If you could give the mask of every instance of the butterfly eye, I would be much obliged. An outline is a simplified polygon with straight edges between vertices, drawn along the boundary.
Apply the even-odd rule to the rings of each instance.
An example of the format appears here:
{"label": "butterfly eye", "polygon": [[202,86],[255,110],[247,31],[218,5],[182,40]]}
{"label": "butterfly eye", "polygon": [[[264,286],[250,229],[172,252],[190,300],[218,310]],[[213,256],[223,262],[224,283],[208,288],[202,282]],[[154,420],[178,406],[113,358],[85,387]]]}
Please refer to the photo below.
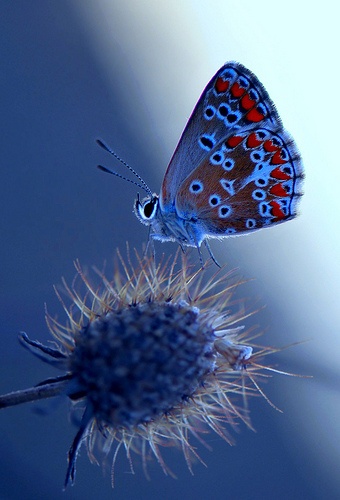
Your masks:
{"label": "butterfly eye", "polygon": [[156,213],[158,208],[159,200],[157,196],[153,196],[140,201],[139,195],[135,202],[134,210],[136,215],[143,224],[149,225],[156,216]]}
{"label": "butterfly eye", "polygon": [[151,201],[147,203],[146,203],[143,208],[144,214],[146,218],[150,218],[153,212],[154,208],[154,203],[155,202]]}

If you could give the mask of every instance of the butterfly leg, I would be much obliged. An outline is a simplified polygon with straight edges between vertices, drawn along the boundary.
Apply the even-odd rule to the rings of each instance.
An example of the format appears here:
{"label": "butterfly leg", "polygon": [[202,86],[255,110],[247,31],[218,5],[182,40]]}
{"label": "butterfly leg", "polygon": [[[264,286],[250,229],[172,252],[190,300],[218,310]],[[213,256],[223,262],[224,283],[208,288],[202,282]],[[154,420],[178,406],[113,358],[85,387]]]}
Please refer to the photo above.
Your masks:
{"label": "butterfly leg", "polygon": [[146,254],[148,248],[150,247],[151,251],[151,254],[152,260],[155,264],[156,260],[156,253],[155,244],[153,239],[150,239],[150,242],[149,240],[146,247],[145,254]]}
{"label": "butterfly leg", "polygon": [[151,226],[149,226],[148,229],[147,241],[145,249],[143,255],[143,257],[147,257],[146,256],[150,246],[151,250],[151,251],[153,259],[155,258],[155,251],[154,242],[152,238],[151,237]]}
{"label": "butterfly leg", "polygon": [[186,249],[181,243],[180,241],[179,244],[179,245],[183,254],[186,255]]}
{"label": "butterfly leg", "polygon": [[[204,243],[213,262],[220,268],[221,268],[221,266],[216,259],[213,254],[209,244],[207,240],[205,238]],[[198,247],[200,258],[200,259],[202,263],[202,258],[201,253],[199,247]]]}
{"label": "butterfly leg", "polygon": [[202,271],[204,268],[204,264],[202,252],[200,247],[197,243],[196,246],[198,252],[199,256],[199,258]]}

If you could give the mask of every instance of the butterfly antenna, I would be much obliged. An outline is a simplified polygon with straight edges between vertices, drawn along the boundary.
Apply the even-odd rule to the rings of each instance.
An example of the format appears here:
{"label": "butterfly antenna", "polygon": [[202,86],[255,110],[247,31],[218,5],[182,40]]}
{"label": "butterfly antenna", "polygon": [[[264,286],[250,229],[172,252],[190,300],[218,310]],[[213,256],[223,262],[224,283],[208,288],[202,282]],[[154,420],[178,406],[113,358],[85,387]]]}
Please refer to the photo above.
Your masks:
{"label": "butterfly antenna", "polygon": [[122,175],[105,167],[101,165],[97,165],[97,168],[102,171],[106,173],[108,173],[117,177],[125,181],[129,182],[142,189],[152,196],[152,195],[151,191],[146,189],[145,186],[136,182],[135,181],[125,177]]}
{"label": "butterfly antenna", "polygon": [[96,143],[106,151],[116,158],[120,162],[133,174],[134,174],[141,184],[139,184],[117,173],[110,170],[105,167],[98,165],[99,169],[107,173],[110,173],[122,179],[132,183],[136,185],[147,192],[151,196],[153,195],[152,191],[146,183],[136,171],[122,159],[107,145],[101,140],[97,138]]}

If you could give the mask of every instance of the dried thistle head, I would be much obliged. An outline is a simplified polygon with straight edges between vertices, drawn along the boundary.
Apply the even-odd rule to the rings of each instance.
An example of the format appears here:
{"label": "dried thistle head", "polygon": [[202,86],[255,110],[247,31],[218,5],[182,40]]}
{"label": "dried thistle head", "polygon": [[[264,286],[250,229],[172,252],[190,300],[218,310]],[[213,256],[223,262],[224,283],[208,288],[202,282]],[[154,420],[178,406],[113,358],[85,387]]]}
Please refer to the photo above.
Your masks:
{"label": "dried thistle head", "polygon": [[128,257],[127,264],[118,252],[113,280],[109,280],[100,272],[100,286],[94,287],[77,262],[77,271],[86,289],[81,295],[75,284],[70,288],[63,282],[72,305],[68,308],[58,292],[69,320],[64,326],[47,314],[47,323],[58,344],[56,349],[44,346],[22,334],[21,339],[23,344],[44,360],[64,370],[65,374],[40,384],[41,394],[46,390],[46,398],[63,392],[70,398],[75,408],[82,408],[82,419],[69,453],[65,485],[74,481],[76,457],[82,442],[86,441],[89,458],[96,462],[95,450],[99,448],[105,455],[115,446],[113,465],[119,449],[124,447],[129,460],[132,451],[141,455],[145,471],[147,459],[153,454],[165,472],[171,474],[161,455],[161,446],[176,446],[182,449],[189,469],[193,458],[199,458],[195,449],[190,443],[190,436],[198,437],[209,428],[231,443],[229,428],[235,426],[240,419],[250,426],[246,400],[248,395],[262,393],[256,381],[257,374],[267,368],[258,363],[260,357],[275,350],[260,348],[254,355],[249,336],[240,323],[247,315],[239,305],[234,313],[230,311],[233,292],[238,283],[226,271],[220,270],[208,279],[203,271],[190,271],[184,257],[179,270],[175,271],[178,258],[156,265],[154,258],[140,258],[136,252],[138,264],[135,268]]}

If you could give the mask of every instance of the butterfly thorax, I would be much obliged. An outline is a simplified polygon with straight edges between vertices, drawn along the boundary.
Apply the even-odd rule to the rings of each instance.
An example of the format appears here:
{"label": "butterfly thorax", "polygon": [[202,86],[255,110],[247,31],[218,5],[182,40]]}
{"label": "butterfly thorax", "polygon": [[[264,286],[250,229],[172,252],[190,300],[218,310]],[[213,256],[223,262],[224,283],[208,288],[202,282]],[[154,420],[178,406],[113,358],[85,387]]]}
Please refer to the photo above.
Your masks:
{"label": "butterfly thorax", "polygon": [[158,196],[154,194],[141,200],[138,195],[134,205],[134,211],[137,217],[142,223],[151,227],[151,238],[163,241],[176,241],[182,245],[195,247],[200,246],[204,238],[199,226],[197,223],[197,218],[189,219],[180,217],[176,210],[175,206],[170,210],[162,210]]}

